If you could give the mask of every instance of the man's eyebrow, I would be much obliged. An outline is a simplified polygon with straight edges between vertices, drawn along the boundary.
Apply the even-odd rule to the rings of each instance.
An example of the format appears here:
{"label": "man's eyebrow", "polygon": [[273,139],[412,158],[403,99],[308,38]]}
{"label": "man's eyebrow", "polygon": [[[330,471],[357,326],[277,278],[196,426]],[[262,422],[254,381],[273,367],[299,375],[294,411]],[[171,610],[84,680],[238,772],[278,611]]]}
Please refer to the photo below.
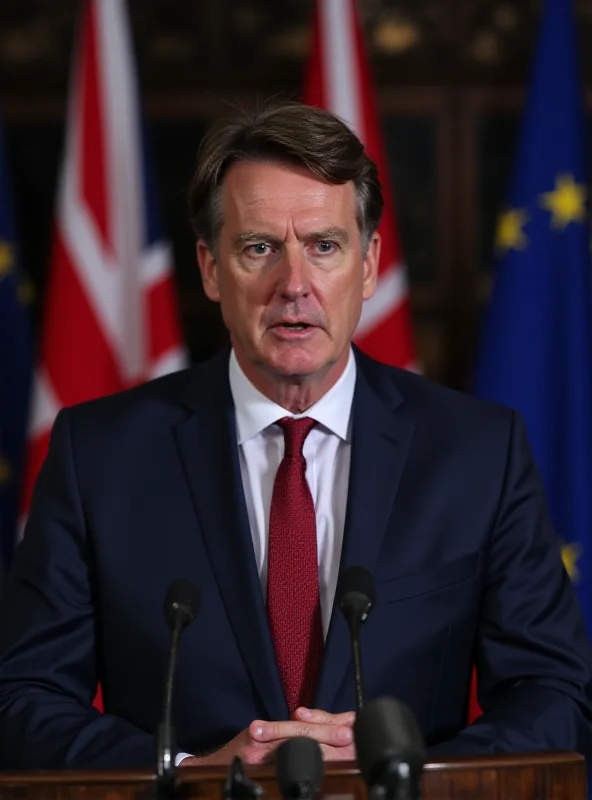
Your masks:
{"label": "man's eyebrow", "polygon": [[262,241],[266,242],[275,243],[279,242],[278,238],[272,234],[263,231],[247,230],[248,231],[243,231],[235,235],[232,240],[233,246],[238,247],[245,244]]}
{"label": "man's eyebrow", "polygon": [[342,244],[348,244],[350,240],[349,234],[345,229],[338,227],[333,227],[323,230],[314,232],[308,235],[307,240],[314,241],[336,240]]}
{"label": "man's eyebrow", "polygon": [[[246,230],[235,235],[232,240],[233,247],[237,248],[249,243],[258,242],[268,242],[271,244],[281,245],[280,239],[275,235],[264,231]],[[342,244],[347,245],[351,238],[345,229],[338,227],[331,227],[329,228],[312,232],[306,235],[305,240],[315,242],[330,240],[335,240]]]}

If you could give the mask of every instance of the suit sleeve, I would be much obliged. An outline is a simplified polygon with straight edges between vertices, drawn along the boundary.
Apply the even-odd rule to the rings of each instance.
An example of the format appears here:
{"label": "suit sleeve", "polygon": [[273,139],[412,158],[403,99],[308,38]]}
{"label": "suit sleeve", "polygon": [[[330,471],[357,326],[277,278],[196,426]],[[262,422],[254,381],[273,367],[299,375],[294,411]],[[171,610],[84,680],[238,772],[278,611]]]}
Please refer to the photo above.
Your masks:
{"label": "suit sleeve", "polygon": [[510,436],[504,486],[490,535],[486,557],[486,577],[476,641],[475,660],[478,676],[478,698],[483,714],[455,738],[430,749],[429,755],[461,755],[549,749],[572,750],[592,758],[592,652],[573,585],[562,564],[560,542],[551,525],[541,480],[533,459],[523,423],[515,412]]}
{"label": "suit sleeve", "polygon": [[93,554],[78,490],[72,447],[68,411],[61,411],[54,424],[48,456],[39,474],[33,497],[28,523],[0,604],[0,769],[49,769],[73,767],[88,768],[153,766],[155,762],[155,737],[118,717],[101,713],[92,706],[97,687],[97,591],[93,573]]}

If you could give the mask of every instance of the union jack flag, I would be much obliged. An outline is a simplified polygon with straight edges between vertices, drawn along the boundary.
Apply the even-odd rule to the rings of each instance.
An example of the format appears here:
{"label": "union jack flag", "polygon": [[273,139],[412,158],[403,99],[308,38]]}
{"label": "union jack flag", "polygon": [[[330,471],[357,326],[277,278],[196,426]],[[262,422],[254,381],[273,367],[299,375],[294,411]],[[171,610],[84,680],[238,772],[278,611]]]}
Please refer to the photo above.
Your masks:
{"label": "union jack flag", "polygon": [[61,407],[112,393],[185,366],[186,361],[177,313],[170,250],[160,232],[153,187],[148,164],[145,132],[142,126],[128,21],[122,0],[87,0],[83,8],[79,42],[73,65],[68,108],[66,145],[57,204],[53,243],[30,422],[23,506],[26,515],[35,478],[46,454],[52,425]]}
{"label": "union jack flag", "polygon": [[414,368],[416,359],[412,333],[405,266],[403,262],[386,156],[376,107],[369,63],[354,0],[317,0],[313,29],[312,50],[307,72],[304,91],[304,101],[312,105],[329,110],[345,121],[364,144],[367,152],[377,165],[383,190],[384,211],[379,230],[382,240],[378,285],[374,296],[364,303],[362,317],[356,331],[355,343],[369,355],[386,363],[405,368]]}

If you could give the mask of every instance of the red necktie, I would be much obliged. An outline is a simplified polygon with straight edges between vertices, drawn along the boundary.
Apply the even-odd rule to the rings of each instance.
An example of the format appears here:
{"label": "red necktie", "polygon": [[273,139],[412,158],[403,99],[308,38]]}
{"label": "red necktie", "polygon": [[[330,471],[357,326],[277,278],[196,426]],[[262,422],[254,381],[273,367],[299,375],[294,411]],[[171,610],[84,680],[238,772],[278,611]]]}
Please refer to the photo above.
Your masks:
{"label": "red necktie", "polygon": [[276,475],[272,497],[269,526],[267,612],[278,665],[287,702],[291,713],[300,705],[311,706],[323,649],[323,637],[319,594],[318,565],[315,511],[311,493],[305,477],[306,462],[302,453],[305,438],[316,423],[310,418],[283,418],[279,422],[284,432],[285,452]]}

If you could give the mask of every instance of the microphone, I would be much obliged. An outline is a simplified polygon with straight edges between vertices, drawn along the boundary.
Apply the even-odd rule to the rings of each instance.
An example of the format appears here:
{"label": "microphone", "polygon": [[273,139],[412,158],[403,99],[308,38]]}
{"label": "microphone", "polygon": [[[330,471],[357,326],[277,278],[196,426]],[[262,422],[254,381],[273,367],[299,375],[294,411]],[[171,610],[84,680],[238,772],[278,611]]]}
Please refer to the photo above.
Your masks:
{"label": "microphone", "polygon": [[358,566],[352,566],[344,571],[339,578],[336,591],[336,601],[345,617],[348,625],[353,656],[357,712],[364,707],[362,661],[360,642],[360,625],[365,622],[374,604],[375,596],[375,589],[373,576],[368,569]]}
{"label": "microphone", "polygon": [[295,737],[286,740],[276,749],[276,779],[284,800],[314,800],[319,791],[323,776],[323,759],[320,745],[314,739],[307,737]]}
{"label": "microphone", "polygon": [[224,786],[223,795],[224,800],[257,800],[263,796],[264,792],[261,786],[253,781],[247,776],[240,756],[235,756],[229,767],[227,778]]}
{"label": "microphone", "polygon": [[417,800],[420,796],[420,779],[426,755],[423,739],[414,715],[410,708],[402,702],[390,697],[383,697],[372,701],[357,715],[353,729],[358,765],[369,790],[369,796],[374,800]]}
{"label": "microphone", "polygon": [[175,780],[175,754],[174,731],[172,721],[172,699],[174,679],[180,637],[183,632],[194,620],[201,604],[201,594],[199,588],[189,580],[177,579],[171,583],[166,593],[163,611],[168,626],[172,634],[169,655],[169,661],[165,685],[161,721],[158,727],[157,738],[157,799],[164,800],[173,797]]}

